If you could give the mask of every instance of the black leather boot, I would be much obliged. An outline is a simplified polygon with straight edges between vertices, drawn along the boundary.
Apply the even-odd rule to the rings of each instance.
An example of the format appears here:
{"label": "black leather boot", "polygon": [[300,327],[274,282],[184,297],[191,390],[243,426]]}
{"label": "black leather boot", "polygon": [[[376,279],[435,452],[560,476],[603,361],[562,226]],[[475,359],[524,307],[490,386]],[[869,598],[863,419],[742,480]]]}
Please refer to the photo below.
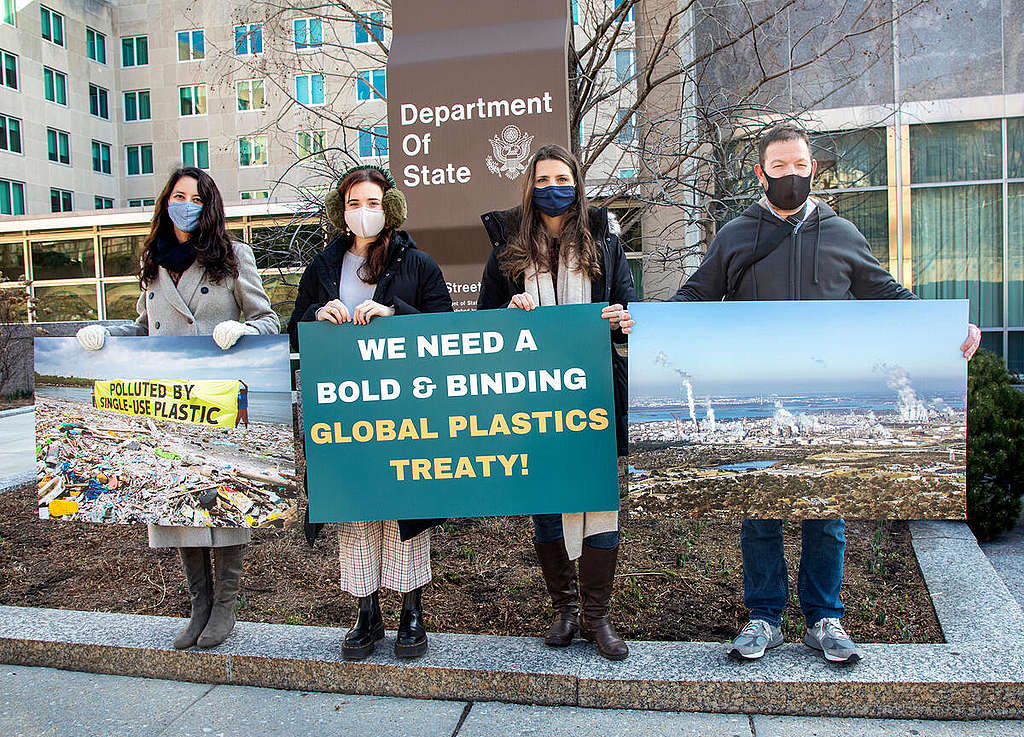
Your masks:
{"label": "black leather boot", "polygon": [[395,656],[401,658],[412,658],[422,656],[427,651],[427,633],[425,627],[421,602],[422,587],[403,594],[403,601],[400,622],[395,645]]}
{"label": "black leather boot", "polygon": [[186,649],[195,645],[207,624],[213,605],[213,583],[210,559],[210,549],[203,547],[186,547],[178,549],[182,562],[191,599],[191,617],[187,626],[177,634],[172,645],[177,649]]}
{"label": "black leather boot", "polygon": [[597,549],[584,544],[579,564],[579,574],[583,614],[579,633],[586,639],[595,642],[601,655],[609,660],[622,660],[628,656],[628,648],[625,642],[615,631],[610,621],[609,614],[612,593],[614,573],[616,569],[618,546],[609,550]]}
{"label": "black leather boot", "polygon": [[534,543],[541,569],[555,612],[555,617],[544,640],[546,646],[563,647],[570,645],[578,630],[579,622],[579,596],[576,579],[576,569],[574,563],[569,560],[565,547],[564,540],[544,543],[535,540]]}
{"label": "black leather boot", "polygon": [[379,601],[379,593],[375,592],[368,596],[358,598],[359,609],[356,623],[348,632],[344,640],[342,653],[345,660],[360,660],[365,658],[373,652],[376,642],[384,638],[385,632]]}

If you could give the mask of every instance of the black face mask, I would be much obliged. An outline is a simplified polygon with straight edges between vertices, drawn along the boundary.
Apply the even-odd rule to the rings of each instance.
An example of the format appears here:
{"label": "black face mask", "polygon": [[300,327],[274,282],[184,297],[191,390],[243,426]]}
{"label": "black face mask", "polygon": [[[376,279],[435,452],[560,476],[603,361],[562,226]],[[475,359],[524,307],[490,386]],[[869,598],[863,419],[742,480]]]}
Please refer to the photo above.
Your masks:
{"label": "black face mask", "polygon": [[809,196],[811,179],[811,175],[803,176],[792,174],[779,177],[774,177],[764,174],[768,183],[767,194],[768,201],[778,209],[786,211],[796,210],[803,206]]}

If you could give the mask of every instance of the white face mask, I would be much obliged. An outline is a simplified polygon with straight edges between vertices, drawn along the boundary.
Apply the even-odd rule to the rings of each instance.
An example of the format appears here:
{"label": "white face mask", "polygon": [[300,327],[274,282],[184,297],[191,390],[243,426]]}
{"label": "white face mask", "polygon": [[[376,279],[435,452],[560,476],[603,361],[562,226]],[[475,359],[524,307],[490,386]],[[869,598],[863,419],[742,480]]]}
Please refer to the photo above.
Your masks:
{"label": "white face mask", "polygon": [[344,214],[345,222],[355,235],[362,238],[374,238],[384,229],[385,217],[383,209],[373,209],[365,207],[360,207],[355,209],[346,210]]}

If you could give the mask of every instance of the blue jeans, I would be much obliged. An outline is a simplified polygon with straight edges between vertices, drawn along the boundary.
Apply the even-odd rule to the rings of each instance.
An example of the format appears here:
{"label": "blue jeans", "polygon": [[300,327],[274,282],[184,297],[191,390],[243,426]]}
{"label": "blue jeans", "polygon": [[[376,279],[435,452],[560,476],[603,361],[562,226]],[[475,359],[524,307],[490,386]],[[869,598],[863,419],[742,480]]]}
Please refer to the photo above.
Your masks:
{"label": "blue jeans", "polygon": [[[808,626],[812,626],[822,618],[842,618],[845,610],[840,600],[845,546],[845,522],[841,519],[826,520],[808,519],[802,522],[802,539],[798,586],[799,603]],[[761,619],[778,626],[788,598],[788,584],[787,569],[783,551],[783,529],[781,520],[743,519],[741,541],[744,575],[744,601],[752,619]]]}
{"label": "blue jeans", "polygon": [[[561,514],[545,514],[541,515],[532,515],[536,541],[543,543],[555,542],[563,539],[563,534]],[[615,548],[619,543],[619,530],[614,530],[585,537],[583,541],[587,546],[597,549],[608,550]]]}

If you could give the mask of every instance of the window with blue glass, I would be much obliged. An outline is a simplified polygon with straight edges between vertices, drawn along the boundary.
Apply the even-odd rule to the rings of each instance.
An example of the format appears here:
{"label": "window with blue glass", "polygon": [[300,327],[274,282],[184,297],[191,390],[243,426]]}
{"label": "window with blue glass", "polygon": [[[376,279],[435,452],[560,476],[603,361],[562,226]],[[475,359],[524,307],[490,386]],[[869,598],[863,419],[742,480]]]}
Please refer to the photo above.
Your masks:
{"label": "window with blue glass", "polygon": [[205,41],[203,29],[198,29],[177,32],[178,62],[186,62],[196,60],[200,60],[205,58]]}
{"label": "window with blue glass", "polygon": [[383,41],[383,11],[375,11],[367,13],[359,13],[358,20],[354,25],[355,35],[355,43],[368,43],[372,41]]}
{"label": "window with blue glass", "polygon": [[262,35],[262,23],[256,23],[254,24],[243,24],[234,26],[235,50],[236,55],[258,54],[263,52]]}
{"label": "window with blue glass", "polygon": [[323,75],[319,74],[296,75],[296,100],[302,104],[312,106],[323,105],[325,100],[324,89],[324,80]]}
{"label": "window with blue glass", "polygon": [[359,72],[357,82],[357,100],[383,99],[386,97],[386,82],[385,69],[364,70]]}
{"label": "window with blue glass", "polygon": [[577,0],[571,0],[571,19],[573,24],[579,24],[579,19],[578,4]]}
{"label": "window with blue glass", "polygon": [[617,11],[623,4],[629,4],[630,6],[625,16],[624,21],[626,22],[630,22],[634,20],[633,9],[634,0],[614,0],[614,7]]}
{"label": "window with blue glass", "polygon": [[370,129],[360,129],[358,134],[359,152],[360,157],[384,156],[388,156],[387,126],[376,126]]}
{"label": "window with blue glass", "polygon": [[636,115],[628,110],[621,109],[616,112],[616,125],[619,125],[628,115],[628,119],[619,131],[615,138],[616,142],[621,144],[633,142],[636,136]]}
{"label": "window with blue glass", "polygon": [[615,51],[615,63],[616,77],[619,82],[625,81],[635,74],[635,51],[632,49],[621,49]]}
{"label": "window with blue glass", "polygon": [[322,24],[322,20],[318,18],[304,18],[293,20],[293,26],[295,49],[300,50],[310,48],[318,48],[322,46],[323,41]]}

